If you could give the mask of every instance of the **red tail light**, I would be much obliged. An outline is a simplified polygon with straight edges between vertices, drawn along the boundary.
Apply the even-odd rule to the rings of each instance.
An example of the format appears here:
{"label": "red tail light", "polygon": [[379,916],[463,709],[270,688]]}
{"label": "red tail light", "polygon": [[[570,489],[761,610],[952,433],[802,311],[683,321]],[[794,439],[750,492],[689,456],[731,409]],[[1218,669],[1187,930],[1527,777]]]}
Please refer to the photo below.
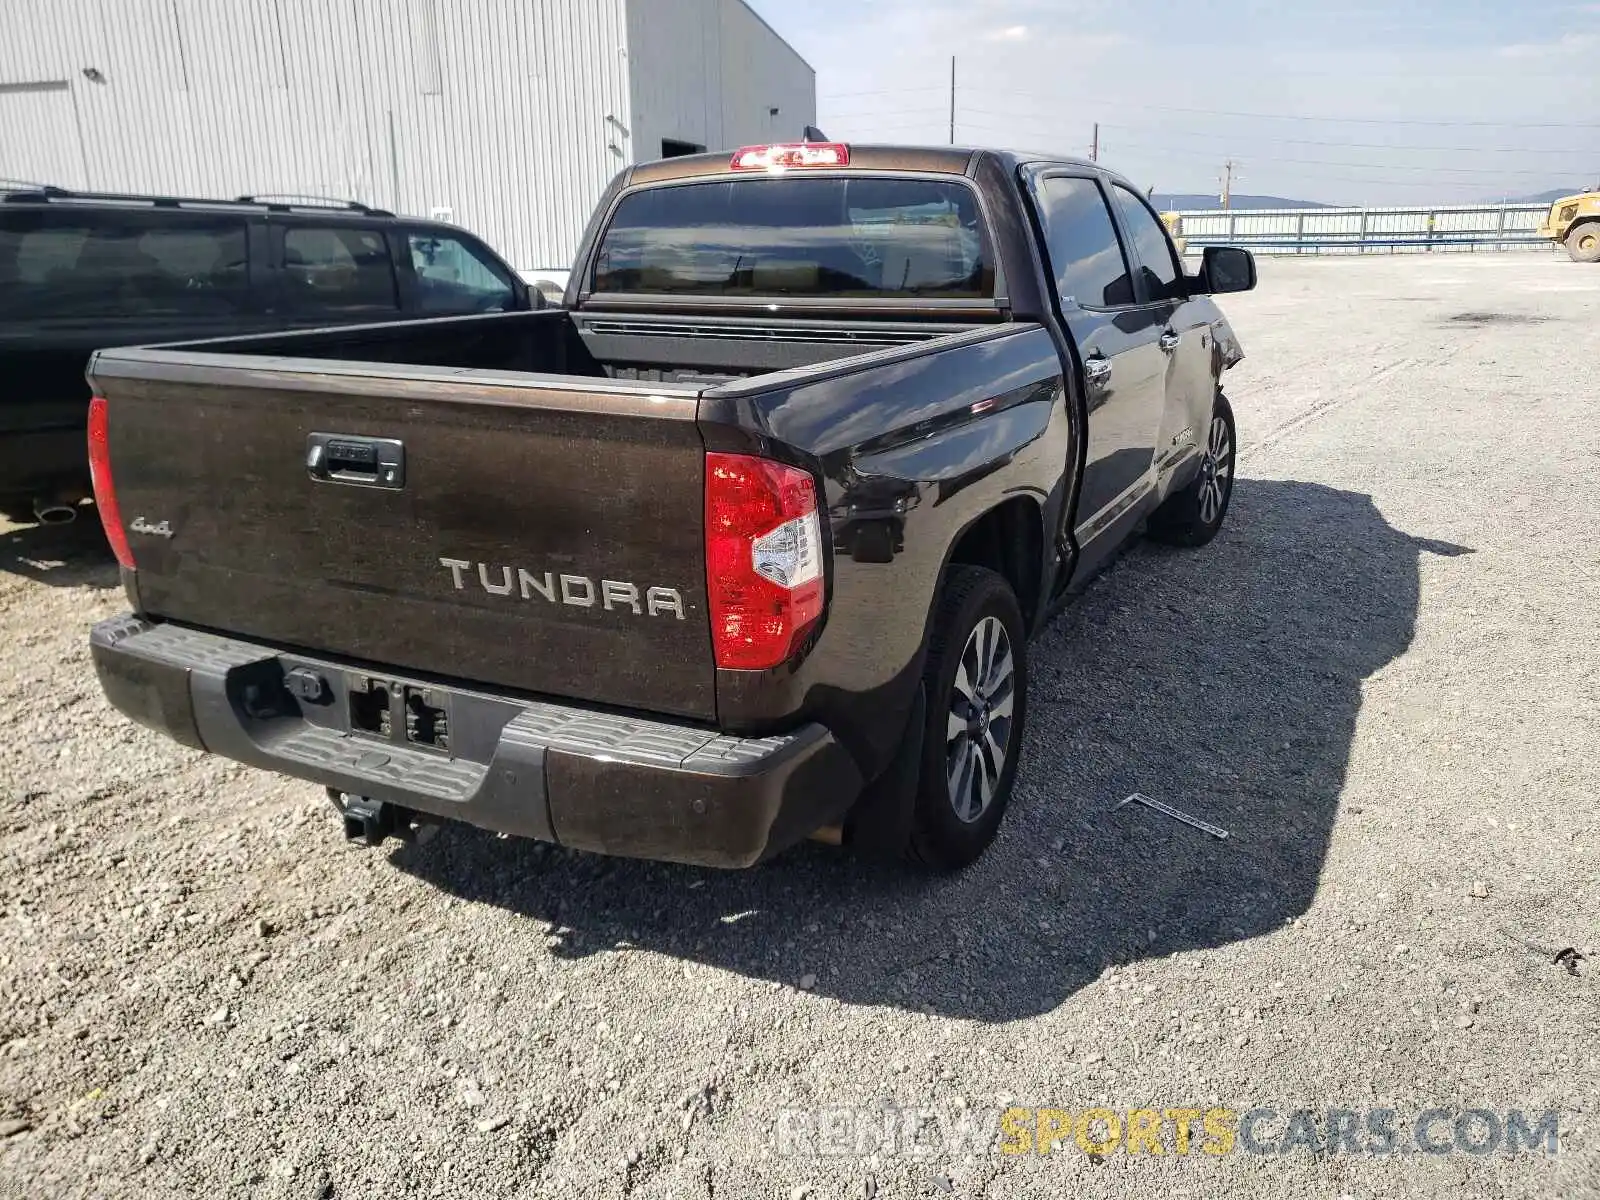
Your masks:
{"label": "red tail light", "polygon": [[848,145],[837,143],[800,143],[749,147],[740,148],[733,156],[730,166],[732,170],[755,170],[782,171],[790,169],[848,167],[850,163],[850,151]]}
{"label": "red tail light", "polygon": [[124,568],[133,569],[135,565],[122,521],[113,483],[109,450],[108,404],[103,397],[95,396],[90,401],[88,424],[88,452],[91,478],[97,509],[108,541],[119,564]]}
{"label": "red tail light", "polygon": [[706,461],[705,505],[707,574],[715,658],[718,668],[760,670],[785,663],[824,610],[820,517],[813,478],[801,469],[751,456],[709,452]]}

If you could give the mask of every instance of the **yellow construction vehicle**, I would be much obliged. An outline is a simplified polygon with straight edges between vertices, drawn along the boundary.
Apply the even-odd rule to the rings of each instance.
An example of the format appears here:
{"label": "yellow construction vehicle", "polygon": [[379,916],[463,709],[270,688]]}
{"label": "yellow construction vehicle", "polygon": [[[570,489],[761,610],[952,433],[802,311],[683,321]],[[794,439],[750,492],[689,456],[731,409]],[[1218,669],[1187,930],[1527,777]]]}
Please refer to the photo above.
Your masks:
{"label": "yellow construction vehicle", "polygon": [[1564,243],[1573,261],[1593,263],[1600,262],[1600,188],[1557,200],[1537,232],[1539,236],[1558,243]]}
{"label": "yellow construction vehicle", "polygon": [[1186,253],[1186,241],[1181,235],[1181,215],[1174,211],[1161,213],[1161,219],[1174,243],[1177,253],[1181,256]]}

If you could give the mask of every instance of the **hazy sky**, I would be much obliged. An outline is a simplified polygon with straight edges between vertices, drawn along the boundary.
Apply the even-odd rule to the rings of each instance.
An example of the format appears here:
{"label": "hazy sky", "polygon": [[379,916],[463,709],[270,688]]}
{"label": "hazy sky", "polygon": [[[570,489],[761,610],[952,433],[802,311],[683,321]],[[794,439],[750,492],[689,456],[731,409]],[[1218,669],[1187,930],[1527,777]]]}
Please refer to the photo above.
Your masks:
{"label": "hazy sky", "polygon": [[1161,192],[1215,192],[1224,159],[1240,161],[1234,190],[1333,202],[1384,204],[1492,200],[1560,187],[1578,191],[1600,180],[1600,3],[1566,0],[1520,5],[1510,0],[1327,0],[918,0],[752,0],[756,9],[818,69],[819,125],[839,140],[948,140],[950,55],[957,56],[957,141],[1087,155],[1094,122],[1101,122],[1101,160]]}

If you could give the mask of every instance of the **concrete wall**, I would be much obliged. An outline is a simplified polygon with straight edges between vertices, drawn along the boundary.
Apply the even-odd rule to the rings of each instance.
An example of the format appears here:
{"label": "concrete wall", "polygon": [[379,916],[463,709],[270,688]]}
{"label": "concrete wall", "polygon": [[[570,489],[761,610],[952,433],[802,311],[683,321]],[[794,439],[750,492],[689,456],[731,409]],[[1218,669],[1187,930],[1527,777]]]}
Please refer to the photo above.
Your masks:
{"label": "concrete wall", "polygon": [[[82,188],[211,196],[272,193],[325,194],[423,216],[438,213],[479,232],[523,270],[567,266],[595,200],[614,173],[633,160],[658,157],[663,136],[720,146],[768,137],[767,108],[780,107],[783,136],[796,136],[814,112],[814,77],[739,0],[0,0],[0,176]],[[635,98],[647,117],[634,129]]]}

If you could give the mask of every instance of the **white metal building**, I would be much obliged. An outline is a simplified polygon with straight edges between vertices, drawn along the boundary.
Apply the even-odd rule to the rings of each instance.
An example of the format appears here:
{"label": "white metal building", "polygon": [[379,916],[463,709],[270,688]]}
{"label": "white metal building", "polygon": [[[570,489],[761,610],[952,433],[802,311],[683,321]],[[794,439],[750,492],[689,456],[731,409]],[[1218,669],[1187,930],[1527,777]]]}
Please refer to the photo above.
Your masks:
{"label": "white metal building", "polygon": [[797,138],[815,119],[815,71],[741,0],[0,0],[0,176],[72,188],[208,196],[299,194],[350,199],[408,214],[450,219],[481,234],[524,271],[566,268],[604,184],[623,166],[670,154]]}

